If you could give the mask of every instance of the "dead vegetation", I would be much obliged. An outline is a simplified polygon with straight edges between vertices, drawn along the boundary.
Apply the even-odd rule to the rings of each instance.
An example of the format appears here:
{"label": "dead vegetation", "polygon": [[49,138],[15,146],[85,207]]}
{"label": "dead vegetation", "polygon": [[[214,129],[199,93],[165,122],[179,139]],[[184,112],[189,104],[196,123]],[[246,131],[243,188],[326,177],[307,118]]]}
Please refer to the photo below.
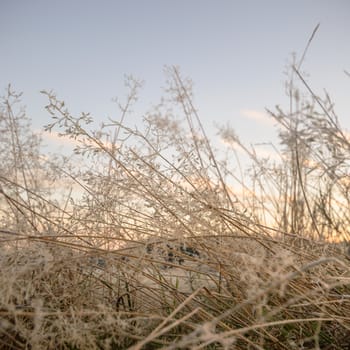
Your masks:
{"label": "dead vegetation", "polygon": [[[294,64],[291,82],[299,76],[309,96],[302,99],[295,83],[287,85],[292,107],[288,113],[278,109],[270,115],[277,122],[281,144],[279,162],[258,158],[255,151],[243,145],[229,127],[219,129],[220,139],[225,141],[227,150],[214,149],[205,133],[192,101],[191,81],[181,78],[178,68],[168,68],[167,98],[145,115],[143,128],[133,128],[125,122],[142,84],[131,78],[127,82],[130,92],[125,104],[120,106],[120,120],[110,120],[95,131],[91,115],[72,116],[53,92],[45,92],[49,102],[47,108],[53,119],[47,130],[57,130],[76,145],[72,156],[55,157],[41,154],[39,138],[31,131],[24,111],[16,110],[19,97],[9,89],[2,102],[0,114],[1,137],[0,206],[1,221],[0,236],[0,346],[4,349],[339,349],[350,347],[350,263],[346,252],[348,236],[349,218],[349,141],[339,124],[328,96],[323,101],[314,94]],[[252,166],[242,179],[237,176],[237,148],[242,148],[252,161]]]}

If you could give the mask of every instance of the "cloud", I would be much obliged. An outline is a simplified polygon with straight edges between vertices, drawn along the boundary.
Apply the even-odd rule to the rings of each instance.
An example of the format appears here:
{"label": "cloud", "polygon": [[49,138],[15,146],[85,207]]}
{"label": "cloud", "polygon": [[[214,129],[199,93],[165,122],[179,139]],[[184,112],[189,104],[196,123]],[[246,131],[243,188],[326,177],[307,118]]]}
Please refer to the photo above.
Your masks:
{"label": "cloud", "polygon": [[248,109],[242,109],[239,111],[242,116],[243,116],[256,121],[263,124],[268,125],[274,125],[274,122],[272,118],[265,112],[260,111],[256,110]]}
{"label": "cloud", "polygon": [[347,142],[350,142],[350,131],[349,131],[342,129],[342,132]]}
{"label": "cloud", "polygon": [[[41,134],[44,140],[55,144],[59,146],[66,146],[75,147],[80,145],[81,147],[82,143],[82,142],[73,138],[64,135],[60,136],[60,134],[53,130],[51,132],[47,131],[42,131]],[[108,141],[102,140],[96,137],[96,139],[99,142],[100,146],[96,145],[98,144],[92,141],[94,140],[87,138],[85,138],[83,142],[84,145],[89,145],[95,147],[103,147],[107,150],[111,150],[115,149],[115,145]]]}
{"label": "cloud", "polygon": [[59,145],[70,146],[74,146],[78,145],[78,142],[75,140],[66,136],[60,136],[58,132],[52,130],[51,132],[47,131],[42,131],[41,134],[43,139],[49,142],[52,142]]}

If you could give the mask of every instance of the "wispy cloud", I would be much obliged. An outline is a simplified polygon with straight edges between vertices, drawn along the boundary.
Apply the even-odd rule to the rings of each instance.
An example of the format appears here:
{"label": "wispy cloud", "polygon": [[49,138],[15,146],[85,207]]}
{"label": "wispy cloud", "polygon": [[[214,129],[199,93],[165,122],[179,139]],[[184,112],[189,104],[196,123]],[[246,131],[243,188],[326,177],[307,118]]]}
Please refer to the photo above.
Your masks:
{"label": "wispy cloud", "polygon": [[342,132],[347,142],[350,142],[350,131],[342,129]]}
{"label": "wispy cloud", "polygon": [[50,142],[52,142],[59,145],[70,146],[75,146],[79,143],[77,141],[67,136],[59,136],[61,135],[57,132],[52,130],[51,132],[47,131],[42,131],[41,134],[42,138],[47,141]]}
{"label": "wispy cloud", "polygon": [[255,145],[254,150],[255,154],[261,159],[262,158],[266,159],[267,158],[271,160],[277,161],[281,161],[282,159],[282,155],[280,154],[274,149],[270,147],[268,146],[270,145]]}
{"label": "wispy cloud", "polygon": [[[52,130],[51,132],[45,131],[41,132],[42,138],[48,142],[51,142],[59,146],[63,146],[74,147],[82,144],[83,143],[79,141],[64,135],[61,135],[57,132]],[[105,148],[110,150],[115,149],[115,145],[114,145],[108,141],[103,140],[99,139],[96,138],[100,145],[101,146]],[[99,147],[92,139],[87,139],[87,138],[82,142],[86,145],[94,146]]]}
{"label": "wispy cloud", "polygon": [[256,121],[263,124],[268,125],[273,125],[274,123],[273,119],[265,112],[251,109],[241,109],[240,112],[241,115],[245,117]]}

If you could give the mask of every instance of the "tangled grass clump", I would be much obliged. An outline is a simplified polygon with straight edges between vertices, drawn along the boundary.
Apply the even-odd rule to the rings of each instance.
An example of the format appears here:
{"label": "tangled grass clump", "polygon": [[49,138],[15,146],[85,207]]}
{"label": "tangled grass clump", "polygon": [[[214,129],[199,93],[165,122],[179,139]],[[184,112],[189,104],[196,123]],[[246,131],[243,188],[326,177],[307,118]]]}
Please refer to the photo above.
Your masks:
{"label": "tangled grass clump", "polygon": [[[295,109],[289,114],[279,109],[270,115],[278,122],[282,146],[280,163],[257,159],[256,153],[242,144],[230,128],[219,129],[219,135],[229,149],[223,153],[214,148],[205,133],[192,101],[191,82],[182,78],[177,68],[170,68],[167,92],[168,99],[146,114],[143,129],[132,128],[125,123],[130,107],[135,102],[140,83],[132,79],[127,82],[131,92],[121,111],[120,120],[111,120],[96,131],[88,129],[93,122],[90,115],[73,116],[53,93],[46,93],[49,102],[47,109],[53,118],[46,130],[60,129],[61,135],[76,144],[72,157],[52,158],[40,154],[40,139],[30,131],[25,114],[14,112],[19,98],[10,88],[0,111],[1,128],[8,131],[0,142],[6,168],[0,172],[0,347],[4,349],[296,349],[345,349],[350,343],[350,263],[347,248],[349,220],[349,141],[339,125],[328,100],[323,101],[311,92],[310,101],[301,101],[294,86],[290,85],[290,98],[295,101]],[[240,179],[235,171],[238,146],[251,158],[250,178]],[[301,74],[294,66],[294,74]]]}

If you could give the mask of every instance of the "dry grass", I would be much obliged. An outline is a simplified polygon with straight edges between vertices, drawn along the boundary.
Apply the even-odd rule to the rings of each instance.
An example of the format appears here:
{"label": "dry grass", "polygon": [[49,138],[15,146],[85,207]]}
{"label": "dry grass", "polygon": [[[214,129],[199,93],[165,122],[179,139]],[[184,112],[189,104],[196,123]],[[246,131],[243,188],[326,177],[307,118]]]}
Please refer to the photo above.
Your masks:
{"label": "dry grass", "polygon": [[[130,95],[124,105],[120,105],[120,121],[111,120],[98,131],[90,130],[91,118],[87,113],[74,118],[53,93],[46,93],[49,101],[47,108],[54,120],[46,129],[60,128],[62,134],[72,139],[77,146],[71,158],[42,158],[39,141],[26,125],[25,113],[14,113],[19,97],[9,90],[3,101],[0,122],[6,136],[1,136],[4,169],[0,172],[1,212],[2,222],[0,234],[0,348],[5,349],[339,349],[348,348],[350,336],[350,265],[346,244],[334,244],[334,240],[348,240],[349,214],[349,183],[346,176],[349,170],[349,142],[328,105],[310,91],[310,101],[301,101],[294,85],[289,85],[293,107],[289,114],[279,110],[271,114],[279,124],[282,157],[279,163],[258,159],[255,152],[245,147],[229,128],[220,129],[220,136],[228,146],[226,158],[213,148],[204,131],[192,102],[191,82],[181,78],[178,69],[170,68],[166,99],[145,116],[143,129],[130,128],[125,121],[132,105],[136,100],[139,82],[129,78]],[[237,147],[242,147],[252,161],[251,178],[238,178],[234,161]],[[293,73],[303,77],[295,65]]]}

